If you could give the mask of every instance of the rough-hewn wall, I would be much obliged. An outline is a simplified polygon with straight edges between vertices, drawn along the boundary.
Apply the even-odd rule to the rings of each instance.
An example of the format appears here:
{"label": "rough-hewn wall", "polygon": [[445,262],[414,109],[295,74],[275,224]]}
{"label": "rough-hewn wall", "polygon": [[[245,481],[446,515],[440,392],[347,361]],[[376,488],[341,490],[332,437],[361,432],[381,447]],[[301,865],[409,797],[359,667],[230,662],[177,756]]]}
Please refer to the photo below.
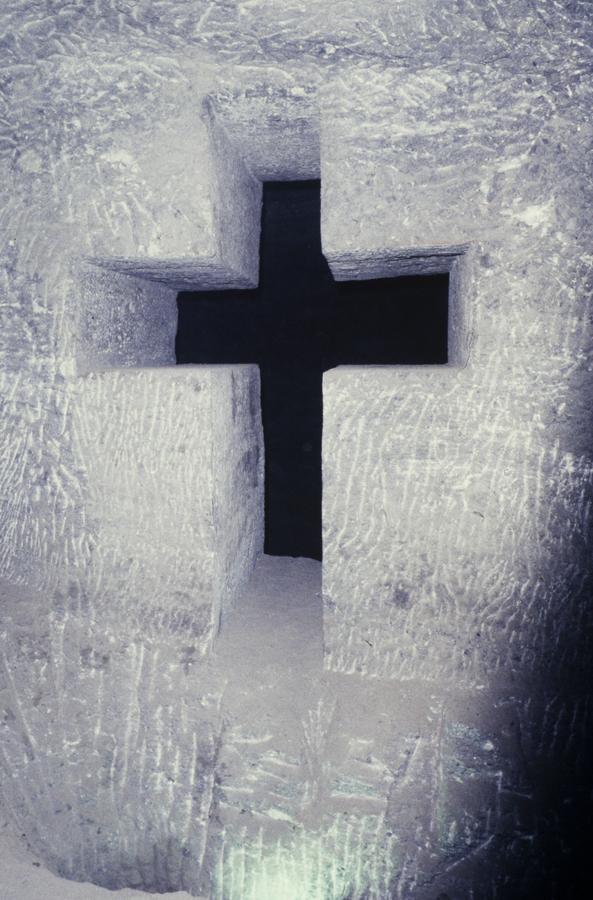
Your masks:
{"label": "rough-hewn wall", "polygon": [[[592,458],[589,442],[593,322],[585,256],[592,229],[586,224],[591,174],[581,165],[591,139],[587,103],[578,93],[579,76],[552,88],[531,64],[527,72],[494,67],[459,74],[431,68],[410,76],[386,75],[369,84],[362,73],[354,73],[332,102],[326,125],[325,247],[331,262],[356,251],[360,278],[368,266],[397,265],[397,256],[467,245],[465,282],[452,300],[450,314],[455,320],[458,302],[470,307],[464,324],[469,352],[442,370],[335,371],[326,376],[326,489],[326,583],[330,648],[338,666],[390,676],[467,679],[477,684],[495,670],[541,672],[585,625],[583,593],[590,571]],[[363,110],[376,127],[355,129],[351,123],[363,121]],[[352,208],[356,198],[356,218],[351,227],[341,209]]]}
{"label": "rough-hewn wall", "polygon": [[[196,643],[174,627],[139,636],[136,607],[88,588],[108,532],[124,526],[100,494],[101,476],[80,431],[85,422],[104,442],[112,404],[133,410],[145,435],[178,415],[168,379],[102,370],[172,365],[176,287],[249,286],[255,279],[261,177],[323,177],[323,246],[338,278],[452,267],[451,367],[437,371],[335,371],[326,379],[325,508],[326,675],[321,699],[303,719],[302,765],[287,768],[283,782],[292,813],[313,789],[335,800],[300,809],[297,831],[289,820],[274,851],[285,889],[299,878],[295,858],[305,859],[319,897],[457,897],[525,896],[536,883],[553,886],[564,819],[579,820],[578,788],[586,762],[588,578],[590,563],[590,138],[590,11],[587,3],[480,0],[445,5],[439,0],[215,3],[162,0],[48,4],[27,0],[4,6],[1,90],[0,573],[2,577],[1,786],[4,808],[55,870],[115,885],[210,887],[215,896],[237,897],[239,872],[271,858],[264,844],[243,843],[240,823],[220,827],[215,782],[224,780],[219,684],[211,686]],[[229,523],[229,553],[217,552],[218,583],[237,585],[241,574],[245,511],[234,504],[232,523],[225,514],[257,457],[241,427],[234,474],[222,482],[212,527]],[[118,432],[103,461],[119,446],[132,470],[142,458],[143,442]],[[164,402],[160,417],[140,414],[133,401],[153,384]],[[164,544],[133,565],[148,574],[175,540],[167,527]],[[162,583],[187,585],[188,545]],[[216,421],[217,444],[233,426],[228,393]],[[264,809],[264,835],[276,841],[274,814]],[[249,409],[246,381],[234,399]],[[250,780],[238,766],[235,792]],[[143,523],[158,539],[158,523]]]}
{"label": "rough-hewn wall", "polygon": [[[584,162],[591,144],[590,89],[567,55],[551,68],[533,55],[461,69],[427,63],[420,71],[375,75],[354,69],[329,91],[322,136],[324,249],[337,277],[368,277],[408,270],[449,269],[448,253],[456,254],[450,313],[458,338],[446,368],[338,368],[324,379],[324,629],[329,669],[394,681],[394,691],[405,692],[405,682],[425,683],[426,693],[443,697],[443,735],[466,731],[478,740],[472,781],[492,782],[492,759],[497,756],[498,793],[517,822],[515,837],[502,838],[508,826],[480,825],[485,809],[501,812],[496,800],[461,794],[454,803],[470,831],[481,832],[479,860],[485,868],[506,854],[534,868],[562,807],[582,816],[581,796],[590,776],[583,750],[591,730],[588,663],[591,628],[591,504],[593,481],[590,402],[593,395],[590,245],[591,170]],[[429,753],[428,769],[437,777],[442,757],[451,764],[453,749],[431,750],[430,728],[415,744],[415,753]],[[548,873],[539,890],[563,890]],[[519,850],[518,837],[535,843],[535,855]],[[481,709],[479,730],[469,719]],[[446,802],[442,816],[457,818]],[[564,756],[559,747],[581,747]],[[493,730],[499,709],[508,710]]]}
{"label": "rough-hewn wall", "polygon": [[219,722],[216,697],[203,674],[186,677],[211,645],[223,609],[231,604],[262,546],[262,453],[257,374],[240,367],[175,370],[176,290],[183,285],[240,287],[257,283],[260,188],[202,105],[210,81],[209,66],[191,69],[169,48],[147,57],[107,8],[95,24],[73,5],[51,9],[24,4],[3,11],[5,40],[2,135],[2,296],[1,307],[0,568],[2,580],[2,720],[1,789],[5,813],[55,871],[115,887],[127,884],[158,889],[184,883],[196,890],[211,799]]}
{"label": "rough-hewn wall", "polygon": [[209,684],[203,671],[193,666],[200,649],[187,614],[165,617],[159,629],[145,616],[147,627],[141,638],[119,611],[120,598],[110,594],[109,609],[72,585],[67,593],[54,596],[50,609],[36,597],[10,592],[11,608],[3,612],[0,689],[3,703],[1,792],[4,813],[54,873],[112,888],[127,886],[158,891],[184,886],[196,894],[201,861],[205,850],[220,731],[219,686]]}
{"label": "rough-hewn wall", "polygon": [[201,656],[208,652],[218,631],[221,616],[251,572],[252,563],[263,548],[263,444],[259,406],[259,376],[255,366],[188,366],[116,369],[89,374],[78,381],[73,427],[75,457],[86,470],[87,494],[85,512],[94,541],[91,556],[80,579],[108,620],[113,597],[118,597],[117,617],[125,619],[131,634],[148,635],[182,622]]}
{"label": "rough-hewn wall", "polygon": [[[10,13],[5,11],[9,50],[6,63],[3,153],[2,267],[3,301],[3,444],[2,569],[11,579],[44,584],[60,579],[59,570],[77,564],[80,539],[81,476],[68,449],[71,378],[96,367],[174,364],[173,340],[176,326],[175,289],[184,284],[247,286],[257,281],[258,214],[261,190],[201,108],[201,98],[209,82],[206,68],[200,92],[197,76],[186,74],[183,62],[166,53],[148,62],[126,50],[126,38],[109,38],[109,27],[101,39],[73,50],[64,7],[55,20],[38,22],[35,5],[21,9],[11,32]],[[20,43],[35,21],[42,50]],[[117,269],[143,280],[118,276]]]}

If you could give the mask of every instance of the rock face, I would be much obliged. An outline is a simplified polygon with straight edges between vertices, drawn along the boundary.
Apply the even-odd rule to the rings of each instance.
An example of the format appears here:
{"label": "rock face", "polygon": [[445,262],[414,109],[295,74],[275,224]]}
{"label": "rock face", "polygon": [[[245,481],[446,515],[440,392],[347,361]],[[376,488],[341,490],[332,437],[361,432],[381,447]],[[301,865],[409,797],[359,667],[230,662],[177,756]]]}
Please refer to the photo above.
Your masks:
{"label": "rock face", "polygon": [[67,597],[56,596],[48,613],[38,603],[9,592],[2,600],[13,607],[4,618],[2,639],[3,743],[2,797],[7,816],[50,869],[62,876],[111,888],[130,887],[151,891],[176,890],[184,883],[196,895],[201,861],[204,855],[221,725],[219,709],[220,686],[212,685],[192,667],[200,652],[190,628],[163,626],[160,639],[149,636],[139,639],[120,623],[104,622],[92,599],[72,592]]}
{"label": "rock face", "polygon": [[74,450],[87,472],[86,513],[95,538],[92,555],[82,575],[85,591],[105,603],[102,615],[110,619],[110,598],[119,597],[118,618],[123,613],[129,626],[135,619],[138,636],[159,635],[168,630],[190,634],[200,656],[206,655],[239,589],[244,586],[263,547],[263,442],[259,408],[259,374],[255,366],[216,366],[110,369],[80,378],[73,422]]}
{"label": "rock face", "polygon": [[[318,3],[122,2],[113,6],[5,4],[1,117],[0,550],[2,657],[0,671],[0,790],[4,814],[56,873],[110,887],[177,890],[235,900],[242,884],[256,896],[389,898],[577,896],[578,856],[563,853],[583,825],[589,793],[592,441],[591,195],[591,15],[584,3],[487,0],[446,5],[434,0]],[[281,684],[264,727],[242,722],[209,651],[261,548],[261,445],[256,372],[244,366],[173,369],[177,289],[245,287],[256,284],[261,179],[321,178],[323,249],[336,278],[367,278],[409,272],[451,272],[449,364],[441,368],[339,368],[326,375],[324,392],[324,672],[300,709],[301,737],[282,743]],[[253,749],[268,733],[280,756]],[[301,872],[310,872],[308,893],[295,893]],[[275,766],[284,804],[272,799]]]}

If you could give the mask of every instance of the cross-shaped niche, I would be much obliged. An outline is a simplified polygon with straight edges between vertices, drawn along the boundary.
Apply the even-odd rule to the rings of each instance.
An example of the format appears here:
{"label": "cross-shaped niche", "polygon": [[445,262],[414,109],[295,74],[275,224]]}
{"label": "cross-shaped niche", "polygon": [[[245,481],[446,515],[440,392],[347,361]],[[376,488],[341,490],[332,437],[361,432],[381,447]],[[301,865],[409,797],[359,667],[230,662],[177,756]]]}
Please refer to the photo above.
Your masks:
{"label": "cross-shaped niche", "polygon": [[265,553],[321,559],[321,499],[322,373],[338,365],[446,364],[447,358],[448,302],[448,274],[336,282],[321,251],[319,181],[264,183],[259,287],[255,289],[180,293],[178,297],[179,320],[176,345],[177,363],[257,363],[261,369],[262,411],[266,458],[265,493]]}

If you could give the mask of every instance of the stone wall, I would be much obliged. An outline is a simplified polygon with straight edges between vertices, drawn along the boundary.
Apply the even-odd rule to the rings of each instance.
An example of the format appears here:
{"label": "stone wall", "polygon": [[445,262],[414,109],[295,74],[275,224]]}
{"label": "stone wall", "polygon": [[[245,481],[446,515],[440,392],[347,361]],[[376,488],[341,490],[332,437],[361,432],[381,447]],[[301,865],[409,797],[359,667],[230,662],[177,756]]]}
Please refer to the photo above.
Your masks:
{"label": "stone wall", "polygon": [[118,598],[118,613],[139,636],[185,628],[202,655],[207,654],[218,631],[220,618],[245,583],[263,546],[263,442],[259,408],[259,376],[255,366],[186,366],[176,367],[115,369],[86,375],[79,381],[73,425],[75,455],[86,472],[87,496],[85,510],[93,540],[92,553],[81,579],[86,591],[96,598],[108,619],[113,596]]}
{"label": "stone wall", "polygon": [[[325,376],[325,580],[330,667],[378,675],[482,683],[498,671],[533,676],[567,662],[565,651],[587,629],[591,527],[588,507],[593,477],[593,457],[585,435],[591,419],[585,407],[591,394],[591,301],[584,261],[591,230],[586,224],[590,172],[578,167],[591,137],[583,101],[563,83],[555,86],[530,69],[510,72],[499,66],[462,73],[428,68],[412,75],[384,75],[370,82],[357,72],[332,100],[326,123],[324,245],[338,277],[345,277],[341,259],[356,260],[359,278],[409,261],[430,272],[437,254],[462,252],[463,280],[451,302],[450,316],[456,321],[461,303],[464,353],[454,352],[449,365],[440,369],[338,369]],[[345,214],[357,204],[354,222]],[[364,126],[363,112],[376,127]]]}
{"label": "stone wall", "polygon": [[[369,74],[353,70],[327,91],[322,142],[324,248],[336,277],[366,277],[410,271],[454,270],[450,303],[450,363],[445,367],[337,368],[324,378],[324,585],[326,665],[332,671],[394,681],[394,691],[404,696],[406,683],[423,684],[427,696],[442,695],[445,734],[475,735],[473,784],[491,782],[493,755],[497,755],[498,801],[458,796],[468,829],[481,831],[479,858],[486,870],[507,854],[507,868],[537,866],[538,851],[531,855],[512,843],[531,840],[542,849],[550,839],[549,822],[563,819],[561,808],[582,812],[579,798],[591,774],[583,756],[558,755],[553,747],[586,746],[591,725],[586,677],[591,616],[591,496],[593,477],[590,426],[592,310],[588,256],[591,171],[581,165],[592,137],[585,107],[591,98],[567,60],[552,73],[531,59],[476,67],[426,66],[418,72]],[[427,754],[428,771],[438,772],[438,754],[452,767],[456,751],[433,745],[429,714],[413,752]],[[500,797],[506,807],[498,826],[482,831],[480,817],[500,813]],[[505,817],[516,820],[515,839],[493,841],[508,830]],[[505,890],[519,892],[517,880]],[[398,811],[393,828],[403,825]]]}
{"label": "stone wall", "polygon": [[220,729],[219,692],[197,668],[262,547],[262,453],[258,374],[245,367],[175,368],[176,291],[186,285],[238,287],[257,283],[260,188],[202,106],[212,66],[188,68],[170,49],[147,59],[118,34],[118,16],[104,18],[105,33],[91,37],[92,24],[67,5],[47,16],[34,5],[3,13],[7,45],[2,151],[2,219],[0,544],[3,744],[0,780],[3,812],[56,873],[113,887],[128,885],[157,890],[185,883],[195,892],[206,838]]}
{"label": "stone wall", "polygon": [[[559,879],[559,852],[588,785],[591,498],[591,326],[590,13],[585,3],[442,2],[222,3],[121,2],[98,5],[22,3],[3,10],[4,58],[0,120],[0,319],[0,574],[3,579],[0,786],[4,811],[55,871],[109,885],[164,889],[173,884],[234,899],[234,873],[267,857],[255,843],[233,863],[242,829],[225,833],[215,817],[223,735],[220,687],[200,658],[260,546],[255,378],[245,370],[171,372],[177,288],[248,287],[256,282],[261,178],[321,177],[323,248],[337,278],[449,270],[451,280],[450,365],[436,369],[336,369],[325,380],[324,475],[325,698],[317,714],[319,775],[342,797],[354,790],[348,811],[329,802],[294,834],[288,824],[275,863],[292,884],[295,856],[324,859],[335,895],[346,890],[331,858],[349,862],[352,897],[524,897]],[[138,471],[148,468],[154,518],[139,506]],[[180,450],[187,438],[204,465],[185,469]],[[180,405],[200,414],[200,428],[181,424]],[[153,450],[151,433],[168,448],[167,460]],[[196,516],[181,500],[194,493]]]}

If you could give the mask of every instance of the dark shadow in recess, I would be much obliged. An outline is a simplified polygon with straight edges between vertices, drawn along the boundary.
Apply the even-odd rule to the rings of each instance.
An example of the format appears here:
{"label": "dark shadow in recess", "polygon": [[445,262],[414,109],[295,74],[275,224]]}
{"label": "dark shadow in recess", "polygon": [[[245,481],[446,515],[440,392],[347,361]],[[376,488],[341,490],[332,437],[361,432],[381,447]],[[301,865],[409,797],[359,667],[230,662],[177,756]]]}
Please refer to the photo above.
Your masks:
{"label": "dark shadow in recess", "polygon": [[447,274],[345,282],[335,282],[320,247],[320,182],[265,183],[260,254],[260,285],[254,290],[183,292],[178,297],[179,320],[176,347],[177,363],[256,363],[260,366],[262,386],[262,413],[266,454],[266,516],[265,549],[266,554],[321,558],[321,492],[322,372],[341,364],[442,364],[447,362],[448,281]]}

